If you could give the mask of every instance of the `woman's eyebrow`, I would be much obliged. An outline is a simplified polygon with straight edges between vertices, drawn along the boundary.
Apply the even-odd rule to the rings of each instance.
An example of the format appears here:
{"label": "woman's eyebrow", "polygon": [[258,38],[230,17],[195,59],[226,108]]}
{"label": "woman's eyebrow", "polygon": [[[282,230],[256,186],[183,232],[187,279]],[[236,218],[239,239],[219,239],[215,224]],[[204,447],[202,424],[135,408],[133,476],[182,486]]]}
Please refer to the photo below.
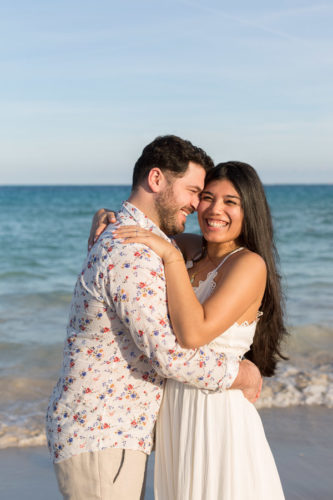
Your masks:
{"label": "woman's eyebrow", "polygon": [[225,195],[225,197],[231,198],[235,198],[240,200],[241,198],[239,196],[235,195]]}
{"label": "woman's eyebrow", "polygon": [[[240,200],[241,198],[239,196],[235,195],[228,194],[223,197],[228,198],[235,198]],[[208,194],[212,196],[214,196],[212,192],[209,191],[204,189],[202,192],[202,194]]]}

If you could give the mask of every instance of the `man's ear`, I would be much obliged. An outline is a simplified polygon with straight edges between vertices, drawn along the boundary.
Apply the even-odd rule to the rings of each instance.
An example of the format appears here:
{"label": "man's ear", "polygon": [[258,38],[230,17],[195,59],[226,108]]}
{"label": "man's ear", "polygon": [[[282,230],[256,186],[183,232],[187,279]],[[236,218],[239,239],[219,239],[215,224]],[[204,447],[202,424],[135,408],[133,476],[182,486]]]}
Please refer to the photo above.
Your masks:
{"label": "man's ear", "polygon": [[147,178],[147,183],[150,189],[153,193],[157,193],[166,188],[167,182],[166,178],[162,171],[157,167],[153,167],[150,171]]}

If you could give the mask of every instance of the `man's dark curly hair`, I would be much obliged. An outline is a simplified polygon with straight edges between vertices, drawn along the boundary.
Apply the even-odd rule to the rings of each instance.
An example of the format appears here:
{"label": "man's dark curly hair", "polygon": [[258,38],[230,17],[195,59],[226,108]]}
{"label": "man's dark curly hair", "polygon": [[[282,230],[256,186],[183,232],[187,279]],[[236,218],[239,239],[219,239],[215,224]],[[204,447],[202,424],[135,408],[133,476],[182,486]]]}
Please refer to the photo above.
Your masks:
{"label": "man's dark curly hair", "polygon": [[144,148],[142,153],[134,166],[132,188],[134,190],[147,178],[149,173],[152,168],[157,167],[162,171],[166,171],[177,177],[182,177],[185,173],[188,167],[189,161],[201,165],[207,173],[214,165],[212,159],[200,148],[193,145],[190,141],[184,140],[179,137],[172,135],[167,135],[158,137]]}

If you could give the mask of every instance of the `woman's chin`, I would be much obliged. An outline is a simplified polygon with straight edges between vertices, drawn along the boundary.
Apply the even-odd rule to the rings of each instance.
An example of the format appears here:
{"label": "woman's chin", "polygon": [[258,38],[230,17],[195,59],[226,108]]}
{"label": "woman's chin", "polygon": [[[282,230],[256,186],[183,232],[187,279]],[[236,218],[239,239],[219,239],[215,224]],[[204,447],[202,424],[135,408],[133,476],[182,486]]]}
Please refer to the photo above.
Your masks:
{"label": "woman's chin", "polygon": [[203,233],[203,236],[207,242],[221,243],[225,242],[224,241],[223,235],[222,235],[217,232],[208,232]]}

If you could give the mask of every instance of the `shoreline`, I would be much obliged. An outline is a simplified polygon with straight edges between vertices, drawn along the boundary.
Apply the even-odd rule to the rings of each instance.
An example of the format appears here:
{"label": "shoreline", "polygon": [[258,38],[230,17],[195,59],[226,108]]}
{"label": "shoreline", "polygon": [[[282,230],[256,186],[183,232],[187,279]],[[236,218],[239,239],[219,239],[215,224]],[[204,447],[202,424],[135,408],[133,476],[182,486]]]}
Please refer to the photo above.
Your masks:
{"label": "shoreline", "polygon": [[[264,425],[265,431],[277,464],[285,494],[286,500],[331,500],[333,488],[333,443],[332,422],[333,410],[322,406],[299,406],[295,407],[264,409],[259,411]],[[18,500],[24,497],[28,500],[61,500],[61,496],[58,492],[52,465],[46,447],[36,446],[37,447],[8,448],[0,450],[0,468],[1,472],[0,491],[0,497],[9,500]],[[147,484],[145,500],[153,500],[153,454],[148,462]]]}

